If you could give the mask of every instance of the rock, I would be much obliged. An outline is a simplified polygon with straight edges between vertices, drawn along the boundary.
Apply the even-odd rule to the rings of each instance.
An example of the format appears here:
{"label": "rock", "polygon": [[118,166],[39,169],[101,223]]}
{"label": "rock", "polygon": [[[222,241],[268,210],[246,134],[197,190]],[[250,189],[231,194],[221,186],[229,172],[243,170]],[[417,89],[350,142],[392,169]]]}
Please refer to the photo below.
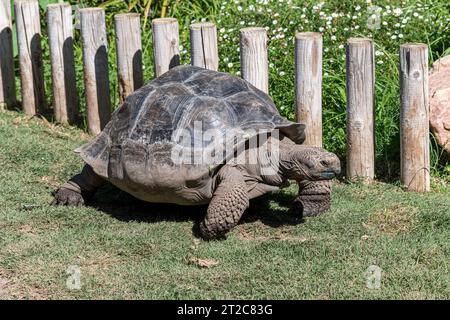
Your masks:
{"label": "rock", "polygon": [[429,78],[429,92],[430,114],[430,124],[431,130],[440,146],[442,146],[450,155],[450,54],[433,63],[433,68],[430,73]]}

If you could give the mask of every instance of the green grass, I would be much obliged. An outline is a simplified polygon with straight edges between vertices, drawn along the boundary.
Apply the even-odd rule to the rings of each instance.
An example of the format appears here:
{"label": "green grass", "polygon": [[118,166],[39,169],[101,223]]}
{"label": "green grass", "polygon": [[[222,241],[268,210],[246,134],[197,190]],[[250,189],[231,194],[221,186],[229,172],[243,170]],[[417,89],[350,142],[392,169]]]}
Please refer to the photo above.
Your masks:
{"label": "green grass", "polygon": [[[449,299],[450,201],[450,188],[444,181],[433,178],[433,191],[426,194],[407,193],[394,184],[375,183],[371,185],[336,183],[334,187],[332,209],[320,217],[307,219],[301,223],[287,213],[289,202],[295,192],[294,188],[254,200],[243,221],[222,241],[205,242],[195,237],[195,227],[204,214],[205,208],[145,204],[110,186],[101,189],[90,207],[49,207],[52,191],[81,168],[82,163],[71,151],[89,138],[80,129],[58,127],[36,118],[29,118],[15,112],[0,112],[0,299],[63,299],[72,298],[179,299],[254,298],[287,299],[310,298],[327,299]],[[365,272],[371,264],[382,268],[381,289],[367,289]],[[81,290],[69,290],[66,286],[67,268],[76,264],[81,270]],[[204,259],[213,266],[201,268],[197,259]]]}

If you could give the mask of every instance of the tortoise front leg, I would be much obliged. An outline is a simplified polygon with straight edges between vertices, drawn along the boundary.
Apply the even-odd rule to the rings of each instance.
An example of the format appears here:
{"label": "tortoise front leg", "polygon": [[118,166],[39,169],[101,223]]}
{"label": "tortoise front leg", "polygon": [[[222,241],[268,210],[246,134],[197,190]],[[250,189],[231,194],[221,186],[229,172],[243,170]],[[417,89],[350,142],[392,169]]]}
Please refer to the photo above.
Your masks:
{"label": "tortoise front leg", "polygon": [[239,221],[242,215],[249,205],[249,197],[247,191],[247,186],[240,171],[233,167],[225,166],[219,171],[218,178],[218,185],[209,204],[205,218],[200,225],[200,231],[204,239],[210,239],[219,237],[223,235],[233,228]]}
{"label": "tortoise front leg", "polygon": [[309,181],[304,180],[298,183],[299,189],[298,196],[294,199],[292,207],[292,212],[297,215],[302,216],[316,216],[326,211],[330,208],[331,200],[331,180]]}
{"label": "tortoise front leg", "polygon": [[54,199],[51,204],[54,205],[82,205],[86,203],[93,195],[98,188],[105,183],[104,179],[97,175],[89,165],[85,165],[82,172],[72,177],[69,181],[64,184],[56,191],[54,195]]}

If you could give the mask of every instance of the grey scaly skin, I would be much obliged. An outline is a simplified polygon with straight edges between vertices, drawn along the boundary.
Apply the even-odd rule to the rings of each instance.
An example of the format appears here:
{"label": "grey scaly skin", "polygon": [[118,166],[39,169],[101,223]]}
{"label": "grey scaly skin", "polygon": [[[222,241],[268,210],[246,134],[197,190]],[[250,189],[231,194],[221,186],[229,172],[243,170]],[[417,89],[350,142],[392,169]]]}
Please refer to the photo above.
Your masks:
{"label": "grey scaly skin", "polygon": [[[283,140],[280,144],[280,162],[272,164],[278,167],[276,173],[271,175],[262,175],[260,165],[242,165],[226,164],[216,174],[211,192],[211,197],[205,218],[200,225],[201,234],[206,239],[211,239],[221,237],[237,225],[243,214],[249,205],[249,200],[271,191],[275,191],[287,185],[288,179],[296,180],[299,186],[299,192],[293,203],[293,212],[300,216],[315,216],[329,209],[330,205],[331,179],[340,174],[340,162],[336,155],[321,148],[299,145]],[[73,177],[56,192],[54,204],[73,205],[78,205],[86,203],[94,193],[105,181],[86,165],[81,173]]]}

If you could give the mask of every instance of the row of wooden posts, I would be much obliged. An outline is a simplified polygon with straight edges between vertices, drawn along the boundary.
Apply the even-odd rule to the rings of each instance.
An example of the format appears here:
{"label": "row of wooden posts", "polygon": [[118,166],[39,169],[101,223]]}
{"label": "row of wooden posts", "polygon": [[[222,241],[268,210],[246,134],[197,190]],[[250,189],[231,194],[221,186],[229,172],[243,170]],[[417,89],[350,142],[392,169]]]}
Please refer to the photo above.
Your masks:
{"label": "row of wooden posts", "polygon": [[[428,191],[430,187],[429,164],[428,91],[427,46],[423,44],[405,44],[400,47],[401,133],[401,180],[409,190]],[[375,174],[374,101],[374,46],[372,40],[364,38],[349,38],[346,45],[347,92],[347,178],[373,179]],[[80,10],[80,19],[88,125],[89,131],[94,134],[98,134],[109,120],[111,109],[108,74],[107,43],[104,9],[99,8],[85,8]],[[73,43],[72,8],[67,2],[47,6],[48,31],[53,84],[53,105],[55,118],[58,122],[69,123],[76,117],[78,106],[75,77]],[[304,32],[295,34],[296,120],[307,124],[305,144],[322,146],[322,34],[313,32]],[[38,0],[15,0],[15,10],[22,92],[22,109],[27,114],[33,115],[46,106],[42,67],[41,37]],[[114,22],[115,28],[120,101],[143,84],[141,39],[139,13],[115,14]],[[268,93],[268,66],[267,33],[264,28],[255,27],[240,29],[240,53],[242,77],[264,92]],[[178,21],[172,17],[152,20],[153,44],[155,75],[159,76],[180,62]],[[13,106],[16,101],[11,35],[10,0],[0,0],[0,90],[0,103]],[[198,23],[190,25],[191,64],[217,71],[218,67],[217,29],[213,23]]]}

